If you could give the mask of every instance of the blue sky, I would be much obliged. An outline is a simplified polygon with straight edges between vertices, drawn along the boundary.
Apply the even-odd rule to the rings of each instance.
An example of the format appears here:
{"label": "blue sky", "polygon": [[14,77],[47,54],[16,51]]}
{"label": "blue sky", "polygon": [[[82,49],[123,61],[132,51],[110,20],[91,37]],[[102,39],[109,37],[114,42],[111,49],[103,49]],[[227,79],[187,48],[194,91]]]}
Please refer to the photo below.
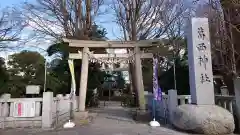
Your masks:
{"label": "blue sky", "polygon": [[[114,16],[112,15],[107,14],[106,16],[106,14],[101,16],[100,16],[96,18],[95,19],[96,23],[101,26],[101,27],[106,28],[108,34],[107,35],[108,39],[112,40],[116,40],[116,39],[120,38],[121,34],[122,35],[119,29],[119,27],[117,27],[117,26],[114,22]],[[36,0],[1,0],[0,5],[1,8],[9,6],[12,6],[17,5],[23,2],[29,1],[33,2]],[[29,47],[25,47],[22,49],[36,50],[36,48],[31,47],[27,46]],[[191,0],[187,0],[183,2],[188,2],[186,3],[192,4]],[[38,46],[45,49],[47,48],[45,44],[44,48],[43,46]],[[205,2],[208,0],[201,0],[201,2]],[[22,34],[26,34],[28,33],[24,33]],[[0,56],[2,56],[1,54],[0,52]],[[6,55],[5,53],[4,55]]]}
{"label": "blue sky", "polygon": [[[99,17],[95,20],[97,24],[103,27],[104,28],[106,28],[108,33],[107,36],[110,40],[112,40],[120,38],[121,33],[120,32],[119,27],[116,27],[116,24],[114,22],[114,16],[112,15],[104,15]],[[8,6],[11,6],[19,4],[23,2],[30,1],[36,1],[34,0],[1,0],[0,4],[1,8]],[[184,2],[189,2],[189,4],[192,4],[191,0],[187,0]],[[200,3],[204,3],[205,2],[209,0],[201,0]]]}
{"label": "blue sky", "polygon": [[[96,20],[95,20],[97,24],[104,28],[106,28],[108,34],[107,35],[108,39],[113,40],[118,39],[121,34],[119,29],[113,21],[114,21],[114,17],[109,15],[106,15],[98,17],[97,16]],[[0,5],[1,8],[7,7],[16,6],[22,3],[28,1],[33,2],[36,0],[1,0]],[[20,50],[24,50],[26,49],[34,51],[37,51],[46,56],[43,50],[47,48],[46,44],[45,46],[38,46],[43,49],[39,49],[35,47],[27,46],[20,49]],[[11,50],[5,51],[0,53],[0,57],[8,58],[7,57],[7,55],[14,53],[19,51],[19,49],[15,49],[17,50]],[[28,33],[24,33],[22,34],[26,34]]]}
{"label": "blue sky", "polygon": [[27,1],[25,0],[2,0],[0,3],[1,7],[11,6],[17,4],[21,3],[22,2]]}
{"label": "blue sky", "polygon": [[[109,39],[113,40],[119,38],[119,32],[120,32],[119,28],[117,28],[115,23],[112,21],[114,21],[113,19],[114,17],[109,15],[108,16],[100,17],[96,19],[96,23],[103,27],[104,28],[106,28],[108,33],[107,36]],[[3,7],[17,5],[23,2],[30,1],[35,1],[33,0],[1,0],[0,5],[3,9]]]}

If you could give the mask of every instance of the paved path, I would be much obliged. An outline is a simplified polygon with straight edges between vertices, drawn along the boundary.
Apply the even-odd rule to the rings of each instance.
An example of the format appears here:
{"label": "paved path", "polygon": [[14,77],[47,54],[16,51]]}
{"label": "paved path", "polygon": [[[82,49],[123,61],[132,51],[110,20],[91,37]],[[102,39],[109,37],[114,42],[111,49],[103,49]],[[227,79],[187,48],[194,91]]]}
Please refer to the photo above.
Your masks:
{"label": "paved path", "polygon": [[133,121],[130,117],[127,110],[121,107],[120,106],[116,107],[116,104],[103,108],[95,109],[93,110],[98,114],[96,118],[90,125],[85,126],[81,126],[77,125],[75,128],[69,129],[63,129],[52,131],[30,130],[9,130],[2,132],[0,130],[0,135],[186,135],[188,134],[178,132],[167,128],[162,127],[152,128],[145,124],[138,124]]}

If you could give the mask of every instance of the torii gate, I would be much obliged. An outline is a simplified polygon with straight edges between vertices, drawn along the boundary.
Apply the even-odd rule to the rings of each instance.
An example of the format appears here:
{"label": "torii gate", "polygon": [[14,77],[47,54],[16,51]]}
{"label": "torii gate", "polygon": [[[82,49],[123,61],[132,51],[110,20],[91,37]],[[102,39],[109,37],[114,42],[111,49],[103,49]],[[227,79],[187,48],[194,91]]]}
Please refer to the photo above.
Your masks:
{"label": "torii gate", "polygon": [[[143,80],[142,73],[142,69],[141,58],[152,58],[154,54],[150,53],[145,53],[140,50],[140,48],[146,47],[159,46],[159,40],[157,41],[127,41],[92,41],[82,40],[64,39],[64,42],[68,42],[70,48],[81,51],[81,53],[76,53],[69,52],[69,59],[82,59],[81,76],[79,94],[79,99],[78,110],[81,111],[85,111],[85,105],[87,88],[88,72],[89,60],[89,56],[88,54],[90,53],[89,48],[106,48],[104,49],[111,48],[115,48],[113,49],[122,48],[132,48],[134,53],[133,58],[135,62],[134,70],[134,74],[136,79],[136,88],[138,92],[138,99],[143,99],[145,98],[143,94],[142,90],[144,90]],[[109,58],[108,54],[94,54],[92,55],[96,58]],[[130,54],[115,54],[115,58],[126,58],[130,57]],[[139,100],[141,101],[140,105],[140,109],[146,110],[145,109],[145,100]]]}

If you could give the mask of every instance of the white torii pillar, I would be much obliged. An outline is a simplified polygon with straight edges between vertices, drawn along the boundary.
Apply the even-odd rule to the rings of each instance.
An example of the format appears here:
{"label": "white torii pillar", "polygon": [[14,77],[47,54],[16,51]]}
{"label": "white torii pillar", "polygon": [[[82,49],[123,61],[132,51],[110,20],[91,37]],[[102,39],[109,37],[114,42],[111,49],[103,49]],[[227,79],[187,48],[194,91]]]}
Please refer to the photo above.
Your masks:
{"label": "white torii pillar", "polygon": [[82,59],[81,74],[80,86],[79,97],[79,104],[78,108],[80,112],[83,111],[85,111],[85,107],[86,97],[87,90],[88,76],[88,70],[89,62],[88,58],[89,60],[88,52],[89,54],[89,49],[88,47],[84,47],[82,53]]}
{"label": "white torii pillar", "polygon": [[141,56],[141,52],[139,47],[135,47],[134,50],[135,56],[134,54],[135,63],[135,67],[134,65],[135,70],[135,74],[134,75],[135,79],[133,80],[136,80],[136,88],[138,92],[137,96],[138,94],[139,105],[140,109],[145,111],[146,107],[145,99],[144,90],[143,80],[142,71]]}

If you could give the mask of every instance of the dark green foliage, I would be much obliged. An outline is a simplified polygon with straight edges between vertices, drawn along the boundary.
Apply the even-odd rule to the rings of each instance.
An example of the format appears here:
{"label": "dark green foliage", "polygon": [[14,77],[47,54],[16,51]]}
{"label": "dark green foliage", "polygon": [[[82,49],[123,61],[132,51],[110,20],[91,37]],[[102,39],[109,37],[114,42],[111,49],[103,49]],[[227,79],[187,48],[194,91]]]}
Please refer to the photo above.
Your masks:
{"label": "dark green foliage", "polygon": [[55,54],[59,56],[59,57],[66,58],[68,57],[69,51],[69,47],[68,43],[60,42],[58,43],[56,43],[50,46],[47,50],[48,55],[51,56]]}
{"label": "dark green foliage", "polygon": [[[171,58],[171,59],[167,61],[171,62],[169,61],[174,61],[175,65],[176,88],[178,92],[178,95],[189,95],[190,93],[189,78],[188,59],[187,44],[187,40],[186,38],[182,39],[182,38],[177,40],[182,49],[185,51],[184,54],[181,54],[180,51],[176,51],[176,56]],[[171,64],[171,68],[166,71],[162,72],[160,72],[159,79],[159,83],[163,91],[167,92],[167,90],[174,89],[174,68],[173,64]]]}
{"label": "dark green foliage", "polygon": [[136,104],[135,99],[133,95],[126,94],[123,94],[122,98],[123,96],[122,105],[125,107],[136,107]]}
{"label": "dark green foliage", "polygon": [[[177,90],[179,95],[186,95],[190,94],[189,81],[189,74],[188,65],[185,65],[184,62],[186,61],[179,59],[181,58],[177,58],[175,61],[176,69],[176,84]],[[173,65],[169,70],[163,73],[159,76],[159,83],[162,89],[166,92],[167,90],[174,89],[174,74]]]}
{"label": "dark green foliage", "polygon": [[8,63],[9,67],[8,71],[9,75],[8,88],[8,92],[12,94],[13,97],[17,97],[25,95],[25,89],[26,85],[39,85],[43,86],[44,78],[44,68],[45,62],[44,57],[37,52],[23,51],[22,52],[11,55],[10,56]]}
{"label": "dark green foliage", "polygon": [[5,64],[5,63],[4,59],[0,57],[0,95],[6,92],[7,90],[7,82],[9,78]]}
{"label": "dark green foliage", "polygon": [[96,41],[101,40],[106,40],[107,39],[106,36],[107,32],[105,28],[102,28],[97,25],[93,25],[92,28],[92,30],[89,37],[90,37],[91,40],[96,40],[94,41],[98,40]]}
{"label": "dark green foliage", "polygon": [[104,80],[105,72],[100,71],[100,65],[96,63],[90,63],[89,66],[88,82],[88,86],[87,87],[92,90],[93,89],[98,88],[103,84]]}
{"label": "dark green foliage", "polygon": [[[44,77],[45,71],[45,60],[43,56],[37,52],[27,51],[21,51],[23,52],[12,54],[14,55],[10,55],[8,63],[8,70],[6,70],[5,66],[1,66],[0,72],[3,72],[1,73],[0,82],[0,94],[6,93],[10,93],[13,97],[25,97],[25,90],[27,85],[40,85],[41,87],[41,91],[42,91],[43,91],[44,81],[45,81]],[[52,71],[48,69],[47,72],[46,89],[48,90],[55,91],[56,94],[57,89],[59,89],[62,83]],[[0,65],[4,65],[2,61]],[[40,97],[42,92],[39,94]]]}
{"label": "dark green foliage", "polygon": [[[55,94],[67,94],[69,93],[70,85],[70,74],[69,67],[67,59],[69,54],[69,47],[67,43],[61,42],[59,43],[57,43],[50,46],[47,50],[49,56],[55,55],[58,58],[56,58],[51,62],[50,67],[51,72],[51,76],[54,76],[55,81],[56,83],[57,81],[58,85],[57,89],[51,89],[52,92],[53,90]],[[50,81],[54,81],[54,80],[50,80]]]}

